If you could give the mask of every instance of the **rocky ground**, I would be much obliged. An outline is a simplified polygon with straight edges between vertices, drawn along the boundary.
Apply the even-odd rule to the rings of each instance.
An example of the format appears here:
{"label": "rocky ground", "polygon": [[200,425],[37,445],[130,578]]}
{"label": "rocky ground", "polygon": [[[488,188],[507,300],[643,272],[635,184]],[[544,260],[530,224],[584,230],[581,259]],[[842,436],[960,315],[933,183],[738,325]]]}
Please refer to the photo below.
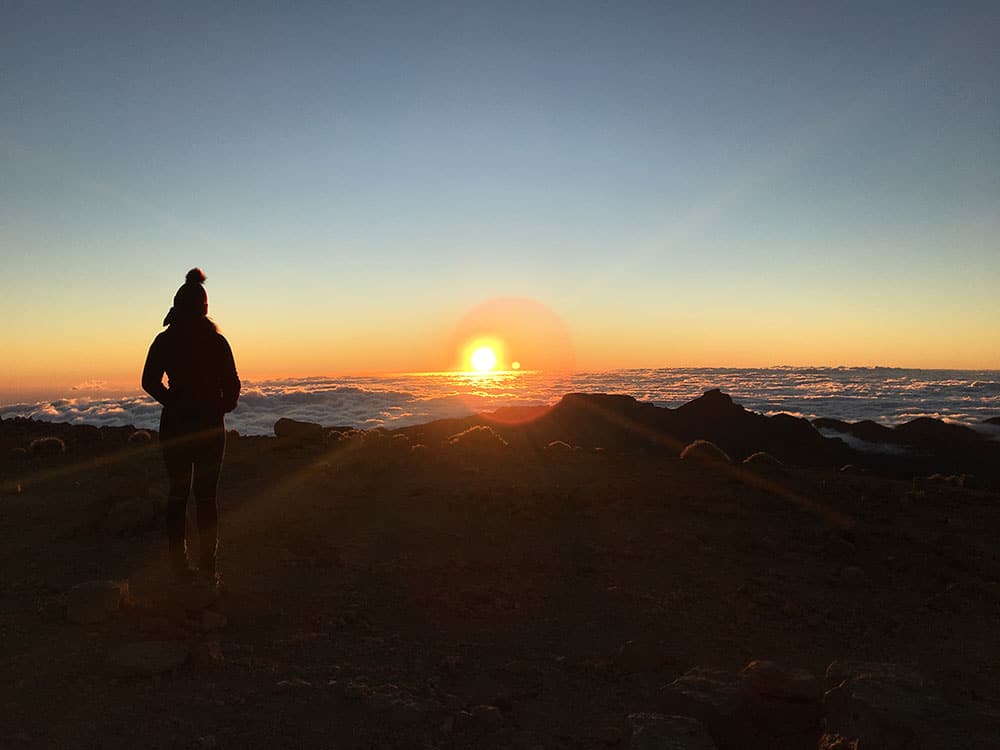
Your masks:
{"label": "rocky ground", "polygon": [[[679,447],[636,451],[631,444],[582,445],[579,431],[560,444],[508,424],[448,441],[472,422],[414,429],[396,435],[313,432],[279,438],[231,437],[221,487],[223,593],[172,584],[166,572],[161,514],[166,487],[154,435],[7,420],[0,427],[0,745],[6,747],[129,748],[133,747],[542,748],[1000,748],[1000,561],[997,556],[1000,504],[997,491],[836,470],[678,458]],[[45,445],[30,442],[48,433],[64,442]]]}

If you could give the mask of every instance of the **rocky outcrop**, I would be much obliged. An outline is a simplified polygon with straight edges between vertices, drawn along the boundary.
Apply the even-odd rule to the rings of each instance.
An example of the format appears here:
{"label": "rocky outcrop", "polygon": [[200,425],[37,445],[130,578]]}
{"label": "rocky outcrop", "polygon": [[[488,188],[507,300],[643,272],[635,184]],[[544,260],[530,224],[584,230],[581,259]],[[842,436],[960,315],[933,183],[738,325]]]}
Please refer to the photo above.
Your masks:
{"label": "rocky outcrop", "polygon": [[697,718],[715,741],[721,748],[736,747],[752,732],[745,711],[745,697],[740,678],[733,673],[706,667],[695,667],[664,687],[661,693],[659,704],[665,712]]}
{"label": "rocky outcrop", "polygon": [[324,427],[316,423],[295,420],[288,418],[281,418],[274,424],[274,432],[276,437],[304,443],[318,443],[323,441],[325,433]]}
{"label": "rocky outcrop", "polygon": [[855,423],[823,418],[814,420],[812,424],[818,429],[863,441],[863,444],[854,444],[857,449],[849,463],[881,474],[907,478],[932,474],[953,475],[969,474],[983,479],[987,485],[1000,484],[1000,444],[983,433],[964,426],[926,417],[922,417],[891,428],[868,420]]}
{"label": "rocky outcrop", "polygon": [[747,457],[742,463],[744,467],[760,473],[781,473],[784,467],[782,462],[767,452],[762,451],[758,451]]}
{"label": "rocky outcrop", "polygon": [[877,750],[928,750],[947,747],[953,750],[992,747],[1000,733],[996,718],[978,714],[974,705],[956,705],[948,700],[937,685],[920,674],[896,664],[869,662],[835,661],[828,668],[826,678],[829,688],[823,699],[825,733],[823,741],[829,749],[870,748]]}
{"label": "rocky outcrop", "polygon": [[790,738],[807,743],[819,736],[823,685],[815,676],[804,670],[782,666],[772,661],[754,660],[738,674],[704,667],[695,667],[663,688],[659,702],[665,712],[697,718],[704,726],[718,747],[727,750],[775,746],[787,742]]}
{"label": "rocky outcrop", "polygon": [[493,453],[506,449],[509,444],[494,428],[486,425],[475,425],[448,438],[447,442],[452,449],[468,453]]}

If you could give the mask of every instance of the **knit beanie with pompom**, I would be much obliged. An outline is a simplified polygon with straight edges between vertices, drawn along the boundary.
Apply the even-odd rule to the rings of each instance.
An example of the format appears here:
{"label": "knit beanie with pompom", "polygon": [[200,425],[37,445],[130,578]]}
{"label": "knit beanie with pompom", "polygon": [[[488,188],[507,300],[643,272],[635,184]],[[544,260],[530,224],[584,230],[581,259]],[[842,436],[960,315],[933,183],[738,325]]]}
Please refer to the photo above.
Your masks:
{"label": "knit beanie with pompom", "polygon": [[163,322],[165,326],[183,319],[192,319],[207,316],[208,310],[208,302],[207,293],[203,285],[206,278],[205,274],[198,268],[193,268],[186,274],[185,282],[178,290],[174,298],[173,306],[168,312]]}

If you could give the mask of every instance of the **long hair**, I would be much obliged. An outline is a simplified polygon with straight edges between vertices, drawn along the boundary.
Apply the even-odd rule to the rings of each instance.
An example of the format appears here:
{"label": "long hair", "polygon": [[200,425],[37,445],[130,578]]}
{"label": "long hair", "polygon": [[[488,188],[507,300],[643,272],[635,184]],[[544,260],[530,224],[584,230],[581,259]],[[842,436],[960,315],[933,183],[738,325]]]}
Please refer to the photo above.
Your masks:
{"label": "long hair", "polygon": [[171,331],[180,336],[195,335],[220,332],[217,324],[209,316],[202,316],[190,317],[178,317],[170,321],[167,330]]}

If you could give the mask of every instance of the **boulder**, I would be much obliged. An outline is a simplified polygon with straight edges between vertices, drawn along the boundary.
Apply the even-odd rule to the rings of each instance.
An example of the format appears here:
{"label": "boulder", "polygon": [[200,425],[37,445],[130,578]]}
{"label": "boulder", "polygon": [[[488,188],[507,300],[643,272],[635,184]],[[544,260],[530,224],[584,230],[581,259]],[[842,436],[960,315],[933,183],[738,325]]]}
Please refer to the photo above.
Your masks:
{"label": "boulder", "polygon": [[983,440],[983,436],[971,428],[963,425],[954,424],[928,417],[920,417],[911,421],[895,426],[894,431],[898,439],[909,444],[923,444],[943,442],[949,443],[964,442],[976,442]]}
{"label": "boulder", "polygon": [[678,716],[653,713],[636,713],[628,716],[632,731],[629,746],[630,750],[716,750],[716,746],[704,728],[698,720],[687,716]]}
{"label": "boulder", "polygon": [[938,691],[919,674],[894,664],[865,662],[835,661],[828,668],[826,678],[831,687],[823,698],[825,731],[829,734],[839,735],[857,743],[858,747],[876,750],[919,750],[923,748],[958,747],[958,743],[940,742],[932,737],[933,730],[949,711]]}
{"label": "boulder", "polygon": [[449,437],[447,441],[451,447],[465,451],[480,452],[497,452],[506,449],[509,445],[505,439],[491,427],[486,425],[475,425],[463,431]]}
{"label": "boulder", "polygon": [[810,732],[819,728],[821,717],[821,701],[823,686],[819,679],[807,671],[783,666],[771,661],[756,660],[749,663],[741,672],[745,701],[745,709],[752,724],[768,735],[777,736]]}
{"label": "boulder", "polygon": [[760,472],[781,472],[784,468],[784,464],[778,459],[769,453],[762,451],[757,451],[749,456],[742,462],[745,467]]}
{"label": "boulder", "polygon": [[315,423],[300,421],[288,418],[279,418],[274,426],[274,432],[277,437],[300,442],[319,443],[324,440],[325,431],[321,425]]}
{"label": "boulder", "polygon": [[68,592],[66,600],[66,617],[71,622],[83,624],[91,624],[105,621],[128,603],[129,591],[128,581],[98,580],[81,583],[75,586]]}
{"label": "boulder", "polygon": [[717,463],[729,464],[733,462],[723,450],[713,443],[707,440],[699,439],[686,446],[680,454],[680,458],[700,463],[710,464]]}
{"label": "boulder", "polygon": [[659,704],[665,712],[693,717],[699,720],[718,744],[725,747],[738,746],[747,729],[744,714],[745,697],[740,678],[729,672],[703,667],[695,667],[663,688]]}
{"label": "boulder", "polygon": [[764,660],[753,660],[741,672],[745,686],[753,693],[767,697],[793,701],[819,702],[824,692],[822,682],[808,671],[795,668],[789,668],[772,661]]}
{"label": "boulder", "polygon": [[546,453],[552,455],[567,455],[573,453],[573,447],[564,441],[560,440],[553,440],[546,445],[545,448]]}
{"label": "boulder", "polygon": [[65,442],[61,438],[53,436],[45,436],[31,440],[28,450],[32,456],[51,456],[64,454],[66,450]]}
{"label": "boulder", "polygon": [[174,670],[186,663],[190,655],[190,648],[187,643],[180,641],[146,641],[123,645],[112,652],[105,661],[105,669],[110,675],[122,677],[150,676]]}

